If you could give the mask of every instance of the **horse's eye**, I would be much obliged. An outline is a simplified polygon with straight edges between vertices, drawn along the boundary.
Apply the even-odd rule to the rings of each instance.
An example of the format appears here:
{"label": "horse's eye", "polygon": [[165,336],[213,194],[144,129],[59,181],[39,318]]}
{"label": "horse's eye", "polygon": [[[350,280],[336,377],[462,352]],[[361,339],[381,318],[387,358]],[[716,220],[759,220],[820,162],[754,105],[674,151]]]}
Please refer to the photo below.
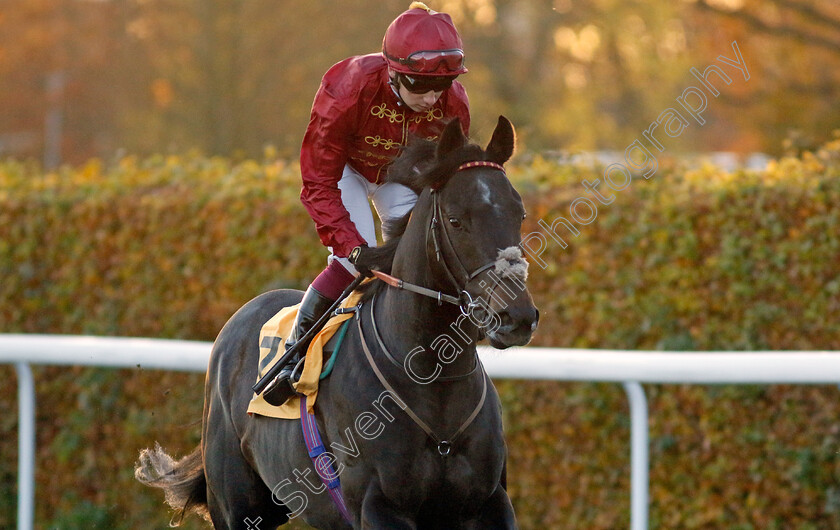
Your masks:
{"label": "horse's eye", "polygon": [[527,218],[527,213],[523,213],[522,218],[523,220]]}
{"label": "horse's eye", "polygon": [[452,217],[449,218],[449,223],[456,229],[461,227],[461,223],[459,219]]}

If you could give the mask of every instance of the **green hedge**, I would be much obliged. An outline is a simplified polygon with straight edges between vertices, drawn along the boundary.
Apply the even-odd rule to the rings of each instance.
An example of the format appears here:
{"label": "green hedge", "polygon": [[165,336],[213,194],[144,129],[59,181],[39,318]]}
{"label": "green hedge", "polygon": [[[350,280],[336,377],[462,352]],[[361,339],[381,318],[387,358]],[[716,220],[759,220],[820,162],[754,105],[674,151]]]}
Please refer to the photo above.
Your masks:
{"label": "green hedge", "polygon": [[[44,174],[36,166],[7,160],[0,166],[0,332],[87,334],[212,340],[232,312],[255,295],[275,287],[304,287],[324,265],[326,253],[299,201],[299,168],[268,153],[262,161],[235,161],[194,155],[124,159]],[[691,350],[815,349],[840,351],[840,238],[840,140],[797,159],[780,159],[764,171],[727,173],[711,166],[689,171],[663,159],[652,179],[636,178],[607,205],[597,202],[597,217],[574,237],[565,231],[566,250],[548,236],[542,269],[532,258],[530,286],[543,316],[534,345],[597,348]],[[836,418],[840,412],[836,387],[647,385],[651,414],[651,519],[653,528],[824,528],[840,526],[840,465]],[[136,452],[158,440],[173,452],[184,453],[198,443],[203,376],[131,370],[40,367],[36,369],[38,398],[37,525],[52,528],[159,528],[169,521],[160,495],[132,481]],[[629,420],[622,388],[613,384],[499,381],[510,449],[509,487],[522,528],[625,528],[629,519]],[[530,211],[524,232],[546,232],[536,223],[569,216],[569,206],[577,197],[595,198],[581,183],[603,177],[601,171],[558,164],[537,156],[510,165],[510,174]],[[15,513],[16,417],[8,413],[0,422],[0,527],[12,527]],[[15,375],[11,367],[1,367],[0,407],[15,411]]]}

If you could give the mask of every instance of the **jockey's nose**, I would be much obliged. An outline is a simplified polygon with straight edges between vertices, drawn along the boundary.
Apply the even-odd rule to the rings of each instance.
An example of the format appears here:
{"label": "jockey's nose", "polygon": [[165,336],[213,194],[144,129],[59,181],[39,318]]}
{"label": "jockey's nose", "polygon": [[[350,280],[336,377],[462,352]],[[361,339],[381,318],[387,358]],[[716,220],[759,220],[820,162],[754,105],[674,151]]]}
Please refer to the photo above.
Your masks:
{"label": "jockey's nose", "polygon": [[424,104],[430,107],[436,102],[440,94],[434,91],[430,91],[423,95],[423,100]]}

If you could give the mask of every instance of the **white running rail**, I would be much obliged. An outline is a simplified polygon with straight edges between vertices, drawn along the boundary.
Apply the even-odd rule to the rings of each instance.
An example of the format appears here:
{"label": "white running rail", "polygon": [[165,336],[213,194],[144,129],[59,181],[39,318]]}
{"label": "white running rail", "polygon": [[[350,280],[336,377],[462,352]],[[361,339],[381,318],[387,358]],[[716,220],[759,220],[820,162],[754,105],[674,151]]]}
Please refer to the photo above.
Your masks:
{"label": "white running rail", "polygon": [[[648,528],[648,474],[649,466],[648,409],[642,383],[709,384],[840,384],[840,355],[836,352],[793,351],[735,352],[684,352],[592,350],[526,347],[500,352],[488,347],[480,347],[479,353],[486,370],[493,378],[506,379],[615,382],[622,384],[629,399],[631,419],[631,530],[642,530]],[[35,387],[30,365],[81,365],[120,368],[140,367],[147,369],[205,372],[212,344],[207,342],[79,336],[0,334],[0,364],[15,364],[19,384],[18,530],[32,530],[34,523]]]}

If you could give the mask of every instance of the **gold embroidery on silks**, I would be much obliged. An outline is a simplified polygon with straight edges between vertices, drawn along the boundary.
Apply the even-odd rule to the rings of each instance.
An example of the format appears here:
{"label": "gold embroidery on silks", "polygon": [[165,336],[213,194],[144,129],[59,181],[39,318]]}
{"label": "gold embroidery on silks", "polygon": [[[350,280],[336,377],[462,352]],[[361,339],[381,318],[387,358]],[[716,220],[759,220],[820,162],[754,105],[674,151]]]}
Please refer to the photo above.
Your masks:
{"label": "gold embroidery on silks", "polygon": [[371,110],[371,114],[377,117],[382,118],[386,118],[392,123],[403,123],[405,119],[404,113],[400,113],[393,109],[388,109],[386,103],[382,103],[381,105],[373,107]]}
{"label": "gold embroidery on silks", "polygon": [[361,165],[372,167],[379,167],[383,166],[383,163],[387,163],[392,161],[394,157],[390,157],[373,153],[368,151],[364,152],[364,157],[360,156],[352,156],[351,159],[357,162]]}
{"label": "gold embroidery on silks", "polygon": [[362,165],[369,167],[376,167],[381,165],[380,163],[371,161],[356,157],[352,157],[351,160],[355,161]]}
{"label": "gold embroidery on silks", "polygon": [[365,157],[368,158],[375,158],[381,160],[379,161],[389,162],[393,160],[393,157],[382,155],[376,154],[369,151],[365,151]]}
{"label": "gold embroidery on silks", "polygon": [[[443,119],[444,115],[442,108],[432,108],[420,114],[406,119],[405,113],[397,110],[388,108],[386,102],[371,108],[371,114],[376,117],[383,119],[388,119],[390,123],[398,123],[402,125],[402,143],[389,139],[385,139],[380,136],[366,136],[364,139],[367,144],[376,147],[380,146],[386,150],[397,149],[401,147],[407,143],[409,138],[409,124],[419,124],[424,121],[430,122]],[[437,140],[437,136],[429,138]]]}
{"label": "gold embroidery on silks", "polygon": [[385,138],[377,135],[375,136],[366,136],[365,141],[366,143],[375,147],[382,146],[386,150],[401,148],[401,144],[391,139]]}

